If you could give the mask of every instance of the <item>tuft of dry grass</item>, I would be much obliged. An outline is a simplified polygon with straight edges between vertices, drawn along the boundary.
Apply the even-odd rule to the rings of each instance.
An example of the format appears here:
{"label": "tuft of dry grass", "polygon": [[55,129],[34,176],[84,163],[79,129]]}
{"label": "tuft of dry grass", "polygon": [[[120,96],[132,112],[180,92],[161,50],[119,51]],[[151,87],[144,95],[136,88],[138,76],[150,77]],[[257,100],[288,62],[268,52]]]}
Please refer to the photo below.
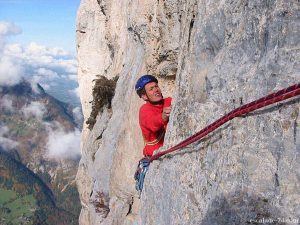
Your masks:
{"label": "tuft of dry grass", "polygon": [[118,77],[114,77],[116,78],[110,80],[108,79],[104,76],[99,76],[99,78],[94,80],[95,84],[93,88],[93,93],[92,110],[90,116],[86,122],[86,125],[87,123],[89,129],[91,130],[96,122],[96,118],[99,113],[102,112],[104,107],[111,108],[111,104],[113,97],[115,93],[116,83],[118,79]]}

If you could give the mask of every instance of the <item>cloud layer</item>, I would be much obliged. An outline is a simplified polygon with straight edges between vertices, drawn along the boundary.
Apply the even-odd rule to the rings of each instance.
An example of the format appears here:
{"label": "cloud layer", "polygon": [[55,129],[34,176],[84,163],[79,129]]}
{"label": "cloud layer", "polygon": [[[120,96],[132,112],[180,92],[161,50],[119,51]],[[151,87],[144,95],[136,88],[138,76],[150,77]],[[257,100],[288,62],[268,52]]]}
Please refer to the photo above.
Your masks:
{"label": "cloud layer", "polygon": [[0,23],[0,36],[4,36],[20,34],[22,31],[22,29],[14,24],[13,23],[5,22],[7,21],[3,21],[1,22]]}
{"label": "cloud layer", "polygon": [[7,136],[9,132],[9,131],[8,127],[0,125],[0,145],[3,149],[8,150],[14,149],[14,148],[19,145],[18,144],[17,142],[12,140],[7,137]]}
{"label": "cloud layer", "polygon": [[42,103],[38,102],[31,102],[30,104],[22,108],[22,112],[23,112],[26,118],[33,116],[39,120],[42,120],[44,113],[47,111],[45,106]]}
{"label": "cloud layer", "polygon": [[11,86],[17,84],[21,81],[22,75],[23,77],[24,71],[22,65],[21,65],[17,63],[15,64],[13,59],[12,59],[9,57],[4,56],[0,58],[0,85],[4,85]]}
{"label": "cloud layer", "polygon": [[80,132],[77,128],[74,132],[64,132],[62,129],[57,131],[50,130],[48,138],[47,148],[48,150],[48,156],[52,158],[64,158],[62,159],[70,158],[74,158],[74,159],[80,156]]}
{"label": "cloud layer", "polygon": [[[34,101],[29,104],[25,105],[20,109],[16,109],[13,105],[14,100],[8,95],[4,95],[0,100],[0,110],[3,112],[8,111],[12,113],[21,114],[25,119],[25,124],[27,119],[33,118],[40,124],[48,131],[47,139],[44,150],[46,152],[45,157],[48,158],[48,157],[58,159],[77,159],[80,155],[80,140],[81,132],[77,128],[73,131],[66,132],[64,128],[56,121],[52,122],[46,122],[42,119],[47,112],[46,106],[40,102]],[[19,144],[15,141],[9,138],[10,134],[10,131],[8,127],[0,123],[0,146],[6,150],[10,150],[16,148]],[[73,111],[76,120],[81,120],[82,115],[80,107],[76,107]]]}
{"label": "cloud layer", "polygon": [[28,44],[27,47],[17,43],[7,43],[7,37],[19,34],[23,31],[14,24],[4,21],[0,21],[0,85],[16,85],[23,77],[33,82],[40,83],[45,89],[50,94],[62,101],[67,101],[68,99],[72,99],[72,103],[79,103],[79,99],[76,93],[76,88],[78,87],[77,80],[77,61],[74,55],[69,54],[68,52],[61,48],[50,48],[33,42]]}

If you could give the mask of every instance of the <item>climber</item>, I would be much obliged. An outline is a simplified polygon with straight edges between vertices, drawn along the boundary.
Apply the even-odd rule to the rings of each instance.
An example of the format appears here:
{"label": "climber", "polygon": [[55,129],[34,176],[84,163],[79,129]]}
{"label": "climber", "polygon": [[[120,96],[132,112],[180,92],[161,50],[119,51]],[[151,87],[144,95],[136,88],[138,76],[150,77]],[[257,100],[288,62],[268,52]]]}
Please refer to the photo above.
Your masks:
{"label": "climber", "polygon": [[171,103],[172,99],[171,97],[163,98],[161,91],[158,85],[158,80],[154,76],[150,75],[142,75],[138,80],[135,86],[135,89],[140,98],[147,102],[140,107],[139,116],[139,122],[142,132],[144,140],[145,145],[143,151],[144,156],[148,157],[152,156],[154,152],[163,145],[164,141],[164,137],[169,119],[171,111]]}

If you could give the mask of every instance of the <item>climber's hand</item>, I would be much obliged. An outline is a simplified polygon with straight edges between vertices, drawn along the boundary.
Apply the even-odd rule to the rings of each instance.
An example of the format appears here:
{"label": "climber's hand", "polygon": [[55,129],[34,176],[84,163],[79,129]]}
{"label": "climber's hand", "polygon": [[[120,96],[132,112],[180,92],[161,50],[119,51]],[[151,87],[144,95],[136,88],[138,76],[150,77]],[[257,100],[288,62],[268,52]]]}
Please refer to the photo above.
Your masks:
{"label": "climber's hand", "polygon": [[168,121],[169,119],[169,118],[171,111],[171,106],[169,107],[165,107],[163,108],[162,117],[164,121]]}

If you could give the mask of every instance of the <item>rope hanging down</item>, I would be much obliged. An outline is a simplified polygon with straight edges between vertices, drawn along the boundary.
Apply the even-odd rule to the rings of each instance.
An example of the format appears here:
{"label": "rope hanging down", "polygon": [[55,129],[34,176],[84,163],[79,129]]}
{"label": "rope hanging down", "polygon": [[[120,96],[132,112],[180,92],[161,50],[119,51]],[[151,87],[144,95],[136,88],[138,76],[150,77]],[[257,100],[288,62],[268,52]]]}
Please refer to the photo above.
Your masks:
{"label": "rope hanging down", "polygon": [[154,155],[150,158],[150,162],[159,158],[162,156],[180,149],[192,143],[201,139],[222,125],[236,117],[243,115],[261,108],[293,97],[300,95],[300,83],[298,83],[289,87],[268,95],[255,101],[249,103],[235,109],[230,112],[214,122],[192,136],[174,146],[164,151],[158,153]]}

